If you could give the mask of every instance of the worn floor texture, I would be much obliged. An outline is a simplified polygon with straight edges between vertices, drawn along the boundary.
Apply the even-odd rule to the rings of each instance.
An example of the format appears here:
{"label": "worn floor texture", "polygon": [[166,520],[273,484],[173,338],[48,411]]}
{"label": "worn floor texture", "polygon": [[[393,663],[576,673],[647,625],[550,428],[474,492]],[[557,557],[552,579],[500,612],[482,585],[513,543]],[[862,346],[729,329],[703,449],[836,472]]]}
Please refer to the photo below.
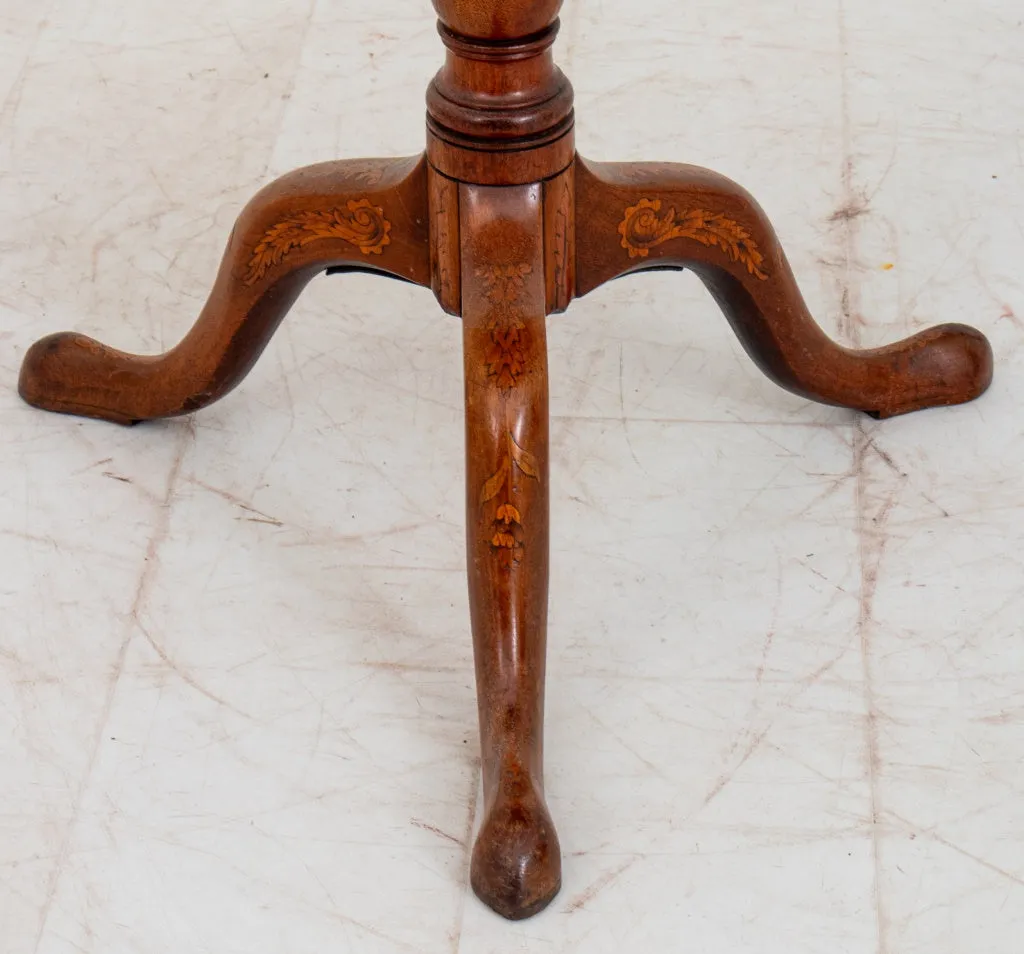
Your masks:
{"label": "worn floor texture", "polygon": [[425,290],[363,276],[320,278],[303,297],[244,386],[195,418],[128,429],[31,411],[15,395],[24,350],[46,332],[76,328],[129,351],[160,351],[189,329],[211,284],[230,225],[248,197],[277,174],[325,158],[413,154],[423,149],[423,91],[442,56],[427,0],[177,0],[0,0],[0,949],[5,954],[270,954],[336,951],[433,954],[1020,954],[1024,915],[1024,32],[1019,0],[634,1],[567,0],[558,52],[577,89],[580,152],[594,159],[669,159],[708,165],[744,183],[772,217],[818,321],[843,343],[874,346],[943,320],[971,321],[991,337],[998,361],[994,388],[976,404],[878,423],[796,400],[759,376],[698,281],[687,275],[644,275],[606,286],[551,322],[554,536],[547,749],[550,801],[565,853],[563,894],[541,917],[511,926],[480,905],[466,887],[479,780],[463,544],[460,332]]}

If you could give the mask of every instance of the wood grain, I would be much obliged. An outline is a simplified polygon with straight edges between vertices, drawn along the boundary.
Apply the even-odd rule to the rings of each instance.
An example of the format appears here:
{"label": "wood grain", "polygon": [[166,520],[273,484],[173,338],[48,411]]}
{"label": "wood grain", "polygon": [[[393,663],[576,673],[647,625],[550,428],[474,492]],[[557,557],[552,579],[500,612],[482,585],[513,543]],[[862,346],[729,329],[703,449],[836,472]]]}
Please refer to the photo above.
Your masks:
{"label": "wood grain", "polygon": [[466,401],[467,542],[469,583],[483,762],[484,802],[483,823],[472,855],[471,882],[480,899],[507,918],[525,918],[547,905],[559,890],[561,873],[558,839],[545,802],[543,784],[543,725],[549,555],[548,385],[546,348],[542,188],[539,184],[514,189],[462,185],[460,200],[464,289],[463,334]]}
{"label": "wood grain", "polygon": [[[431,285],[426,186],[427,164],[422,157],[405,159],[324,163],[293,172],[262,190],[243,211],[230,238],[214,287],[197,322],[177,346],[161,355],[143,356],[124,353],[76,333],[58,333],[33,344],[24,361],[18,385],[22,398],[38,408],[125,423],[190,413],[223,397],[242,381],[309,280],[331,267],[350,266],[386,273],[423,285]],[[330,228],[338,209],[345,227]]]}
{"label": "wood grain", "polygon": [[991,348],[982,334],[962,324],[940,325],[885,347],[856,352],[829,339],[810,315],[769,220],[751,196],[730,180],[704,169],[680,164],[602,164],[577,162],[577,293],[586,294],[609,280],[650,267],[688,268],[701,277],[722,309],[750,357],[765,374],[783,388],[814,401],[856,409],[881,418],[931,407],[964,403],[981,395],[991,383],[993,363]]}
{"label": "wood grain", "polygon": [[562,173],[544,183],[544,237],[547,310],[550,314],[566,311],[576,292],[576,208],[575,163]]}
{"label": "wood grain", "polygon": [[461,273],[459,199],[459,183],[444,176],[431,166],[428,171],[430,231],[431,285],[441,307],[451,315],[461,315]]}

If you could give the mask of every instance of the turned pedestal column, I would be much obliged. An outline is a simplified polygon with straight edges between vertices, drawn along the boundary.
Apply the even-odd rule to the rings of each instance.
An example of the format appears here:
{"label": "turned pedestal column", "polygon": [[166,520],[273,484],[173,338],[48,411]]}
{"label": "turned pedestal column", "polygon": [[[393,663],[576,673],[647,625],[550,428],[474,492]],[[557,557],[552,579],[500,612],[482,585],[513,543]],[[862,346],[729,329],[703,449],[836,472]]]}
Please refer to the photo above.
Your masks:
{"label": "turned pedestal column", "polygon": [[245,376],[305,284],[319,272],[373,271],[431,287],[443,309],[461,319],[465,370],[468,573],[483,765],[484,807],[471,867],[472,886],[482,900],[507,918],[525,918],[547,905],[560,888],[560,845],[544,798],[543,731],[549,544],[548,390],[545,320],[577,297],[620,275],[651,268],[691,269],[706,283],[753,361],[778,385],[807,398],[882,417],[974,399],[991,381],[992,354],[982,334],[962,325],[939,326],[887,347],[857,352],[831,342],[810,317],[771,225],[754,200],[737,185],[707,170],[679,164],[589,164],[574,153],[572,88],[551,57],[561,0],[434,0],[447,60],[428,90],[427,154],[414,158],[324,163],[289,174],[261,191],[242,213],[231,236],[213,291],[198,321],[174,349],[154,357],[124,354],[78,334],[55,334],[36,343],[25,357],[19,388],[24,399],[37,407],[125,424],[195,411],[226,395]]}

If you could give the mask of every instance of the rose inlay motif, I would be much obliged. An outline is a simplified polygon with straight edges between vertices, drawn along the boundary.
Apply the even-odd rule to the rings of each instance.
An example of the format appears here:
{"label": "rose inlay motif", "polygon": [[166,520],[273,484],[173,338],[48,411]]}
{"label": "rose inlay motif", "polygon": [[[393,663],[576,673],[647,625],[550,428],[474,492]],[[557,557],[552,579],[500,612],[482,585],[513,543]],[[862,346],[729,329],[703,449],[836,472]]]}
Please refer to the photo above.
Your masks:
{"label": "rose inlay motif", "polygon": [[691,239],[707,247],[718,247],[735,263],[743,264],[749,274],[763,281],[769,277],[764,268],[764,256],[746,228],[721,214],[698,209],[678,213],[675,207],[669,207],[663,214],[661,200],[642,198],[637,205],[626,209],[624,219],[617,229],[622,237],[622,247],[628,251],[630,258],[647,257],[651,249],[675,238]]}

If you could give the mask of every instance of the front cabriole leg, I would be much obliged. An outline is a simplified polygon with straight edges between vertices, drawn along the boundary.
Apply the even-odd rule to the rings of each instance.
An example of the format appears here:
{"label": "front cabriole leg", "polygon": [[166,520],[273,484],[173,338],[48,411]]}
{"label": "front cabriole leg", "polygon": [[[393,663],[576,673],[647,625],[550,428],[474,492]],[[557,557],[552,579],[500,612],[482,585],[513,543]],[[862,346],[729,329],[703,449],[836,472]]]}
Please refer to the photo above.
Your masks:
{"label": "front cabriole leg", "polygon": [[408,159],[335,161],[304,168],[284,176],[258,193],[243,211],[230,237],[213,290],[197,322],[180,343],[160,356],[129,355],[76,333],[56,333],[33,344],[25,357],[18,386],[22,398],[38,408],[125,423],[189,413],[218,400],[241,382],[306,284],[323,270],[371,270],[424,285],[430,284],[426,165],[422,156]]}
{"label": "front cabriole leg", "polygon": [[578,162],[576,168],[578,220],[578,294],[584,294],[618,275],[654,267],[689,268],[699,275],[719,303],[748,354],[766,375],[782,387],[811,400],[860,410],[879,418],[936,406],[959,404],[974,399],[986,391],[992,376],[992,351],[983,334],[962,324],[940,325],[885,347],[858,351],[841,346],[829,338],[809,315],[785,255],[765,214],[749,194],[727,178],[694,166],[650,163],[616,164]]}
{"label": "front cabriole leg", "polygon": [[495,911],[509,919],[527,918],[545,907],[559,891],[561,867],[558,838],[545,803],[543,783],[543,720],[549,556],[548,399],[545,315],[544,201],[542,184],[501,188],[460,185],[467,454],[467,534],[469,579],[483,766],[484,811],[472,858],[471,881],[476,894]]}

